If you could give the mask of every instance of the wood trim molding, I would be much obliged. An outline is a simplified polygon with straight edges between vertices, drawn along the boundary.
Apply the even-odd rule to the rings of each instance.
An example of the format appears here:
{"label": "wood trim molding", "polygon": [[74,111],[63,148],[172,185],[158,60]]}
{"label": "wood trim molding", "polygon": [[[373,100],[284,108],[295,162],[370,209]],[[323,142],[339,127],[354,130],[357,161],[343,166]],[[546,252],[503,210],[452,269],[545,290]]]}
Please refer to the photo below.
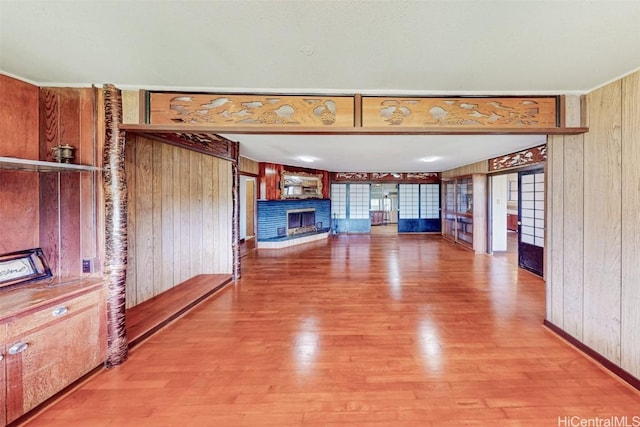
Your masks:
{"label": "wood trim molding", "polygon": [[578,127],[566,128],[554,127],[542,128],[512,127],[494,128],[486,127],[482,128],[478,127],[443,127],[439,128],[417,127],[400,128],[396,127],[369,127],[365,128],[343,127],[329,127],[325,128],[301,126],[297,127],[283,126],[277,128],[237,126],[233,127],[226,127],[206,125],[181,124],[143,125],[128,124],[120,126],[124,131],[150,134],[155,133],[169,133],[226,134],[269,134],[336,135],[500,135],[509,134],[532,135],[570,135],[586,133],[590,130],[586,127]]}
{"label": "wood trim molding", "polygon": [[357,93],[354,97],[354,127],[358,128],[362,127],[363,115],[362,95],[358,94]]}
{"label": "wood trim molding", "polygon": [[545,319],[543,325],[549,329],[552,332],[591,358],[608,370],[638,390],[640,390],[640,379],[639,379],[617,365],[610,361],[600,354],[549,321]]}
{"label": "wood trim molding", "polygon": [[557,110],[557,123],[559,127],[566,127],[566,97],[567,96],[563,95],[558,97]]}

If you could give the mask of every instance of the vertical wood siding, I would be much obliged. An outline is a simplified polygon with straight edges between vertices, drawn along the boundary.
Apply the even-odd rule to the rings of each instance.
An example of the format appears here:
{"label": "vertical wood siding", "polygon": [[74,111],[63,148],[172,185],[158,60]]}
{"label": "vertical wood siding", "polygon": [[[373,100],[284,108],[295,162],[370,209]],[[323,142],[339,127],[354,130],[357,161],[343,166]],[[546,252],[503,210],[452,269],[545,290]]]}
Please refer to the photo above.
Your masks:
{"label": "vertical wood siding", "polygon": [[547,280],[548,307],[546,319],[635,377],[640,377],[640,311],[636,308],[640,297],[638,282],[640,274],[640,222],[637,217],[640,210],[640,109],[640,73],[635,73],[593,92],[585,98],[589,129],[588,134],[571,136],[555,136],[549,138],[548,164],[550,179],[547,211],[549,228],[548,240],[550,249],[546,260],[552,271]]}
{"label": "vertical wood siding", "polygon": [[129,262],[127,280],[127,308],[131,307],[151,298],[198,274],[232,274],[232,166],[231,162],[137,136],[129,135],[127,141],[126,163],[129,186]]}
{"label": "vertical wood siding", "polygon": [[546,279],[556,284],[550,293],[547,300],[548,320],[559,326],[564,326],[563,312],[564,272],[563,258],[564,254],[564,222],[562,213],[564,209],[564,170],[563,166],[564,158],[564,141],[563,136],[550,136],[548,151],[553,149],[553,157],[548,156],[547,167],[548,192],[547,215],[546,221],[547,229],[547,253],[550,261],[546,263]]}
{"label": "vertical wood siding", "polygon": [[244,173],[254,175],[258,175],[260,172],[259,166],[259,162],[253,160],[245,157],[239,156],[239,169],[240,173]]}
{"label": "vertical wood siding", "polygon": [[584,343],[615,363],[620,363],[620,338],[621,212],[621,154],[620,135],[621,113],[621,82],[619,81],[602,88],[588,95],[590,110],[590,132],[585,135],[584,152],[585,180],[584,225],[587,232],[584,236],[584,278],[585,282],[584,307]]}
{"label": "vertical wood siding", "polygon": [[636,377],[640,376],[640,311],[637,306],[640,301],[640,153],[640,73],[636,73],[622,80],[622,222],[621,226],[622,238],[622,291],[621,299],[622,303],[621,312],[621,367],[629,372],[634,373]]}

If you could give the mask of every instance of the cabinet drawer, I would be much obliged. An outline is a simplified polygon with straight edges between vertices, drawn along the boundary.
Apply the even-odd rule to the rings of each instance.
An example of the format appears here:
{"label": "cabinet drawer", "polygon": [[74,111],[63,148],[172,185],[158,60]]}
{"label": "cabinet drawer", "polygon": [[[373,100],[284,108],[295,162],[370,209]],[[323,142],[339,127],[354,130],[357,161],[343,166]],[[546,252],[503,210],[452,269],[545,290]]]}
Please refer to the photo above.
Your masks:
{"label": "cabinet drawer", "polygon": [[[19,339],[28,332],[37,329],[64,318],[79,312],[91,306],[99,303],[100,292],[94,291],[80,296],[59,301],[54,304],[50,304],[34,312],[11,320],[6,323],[7,333],[6,342],[10,342]],[[0,331],[2,330],[0,325]]]}

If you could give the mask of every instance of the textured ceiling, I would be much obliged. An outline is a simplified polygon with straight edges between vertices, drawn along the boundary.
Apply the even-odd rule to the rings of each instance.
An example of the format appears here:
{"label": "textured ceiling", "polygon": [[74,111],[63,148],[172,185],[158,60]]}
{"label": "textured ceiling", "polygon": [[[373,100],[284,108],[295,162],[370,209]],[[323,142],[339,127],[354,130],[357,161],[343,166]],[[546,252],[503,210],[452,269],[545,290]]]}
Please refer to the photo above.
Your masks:
{"label": "textured ceiling", "polygon": [[[0,71],[43,85],[81,85],[113,83],[122,88],[247,92],[403,94],[419,95],[424,94],[548,94],[585,93],[640,67],[640,1],[309,1],[114,1],[0,0]],[[288,138],[263,135],[254,137],[261,141],[241,150],[259,160],[278,161],[277,151],[295,151],[295,145],[283,147]],[[395,149],[352,158],[346,169],[358,170],[376,155],[389,162],[389,169],[400,170],[418,153],[397,151],[398,144],[381,144],[377,146],[394,145]],[[331,136],[338,148],[324,154],[330,170],[343,169],[344,156],[337,158],[343,145],[359,138]],[[489,150],[509,152],[511,144],[476,152],[477,159],[489,157]],[[303,143],[307,147],[328,145],[299,135],[293,144]],[[440,146],[460,147],[445,137]],[[260,147],[265,144],[279,148],[261,152]],[[432,171],[446,168],[434,162]],[[296,155],[313,155],[312,148]],[[524,145],[534,145],[540,140],[533,138]],[[424,148],[434,146],[425,139]],[[232,138],[243,142],[241,134]]]}

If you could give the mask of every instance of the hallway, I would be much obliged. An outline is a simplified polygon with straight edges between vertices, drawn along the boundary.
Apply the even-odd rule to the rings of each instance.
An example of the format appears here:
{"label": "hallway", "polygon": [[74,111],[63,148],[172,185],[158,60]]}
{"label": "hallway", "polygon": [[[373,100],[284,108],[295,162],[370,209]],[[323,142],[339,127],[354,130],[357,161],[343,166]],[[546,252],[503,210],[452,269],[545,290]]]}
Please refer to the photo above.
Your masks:
{"label": "hallway", "polygon": [[544,281],[498,257],[475,255],[432,235],[340,235],[327,240],[278,250],[253,250],[242,259],[243,276],[134,349],[124,366],[102,371],[32,420],[29,426],[290,426],[301,425],[460,426],[558,426],[559,417],[583,417],[640,416],[640,394],[614,377],[542,326],[545,309]]}

